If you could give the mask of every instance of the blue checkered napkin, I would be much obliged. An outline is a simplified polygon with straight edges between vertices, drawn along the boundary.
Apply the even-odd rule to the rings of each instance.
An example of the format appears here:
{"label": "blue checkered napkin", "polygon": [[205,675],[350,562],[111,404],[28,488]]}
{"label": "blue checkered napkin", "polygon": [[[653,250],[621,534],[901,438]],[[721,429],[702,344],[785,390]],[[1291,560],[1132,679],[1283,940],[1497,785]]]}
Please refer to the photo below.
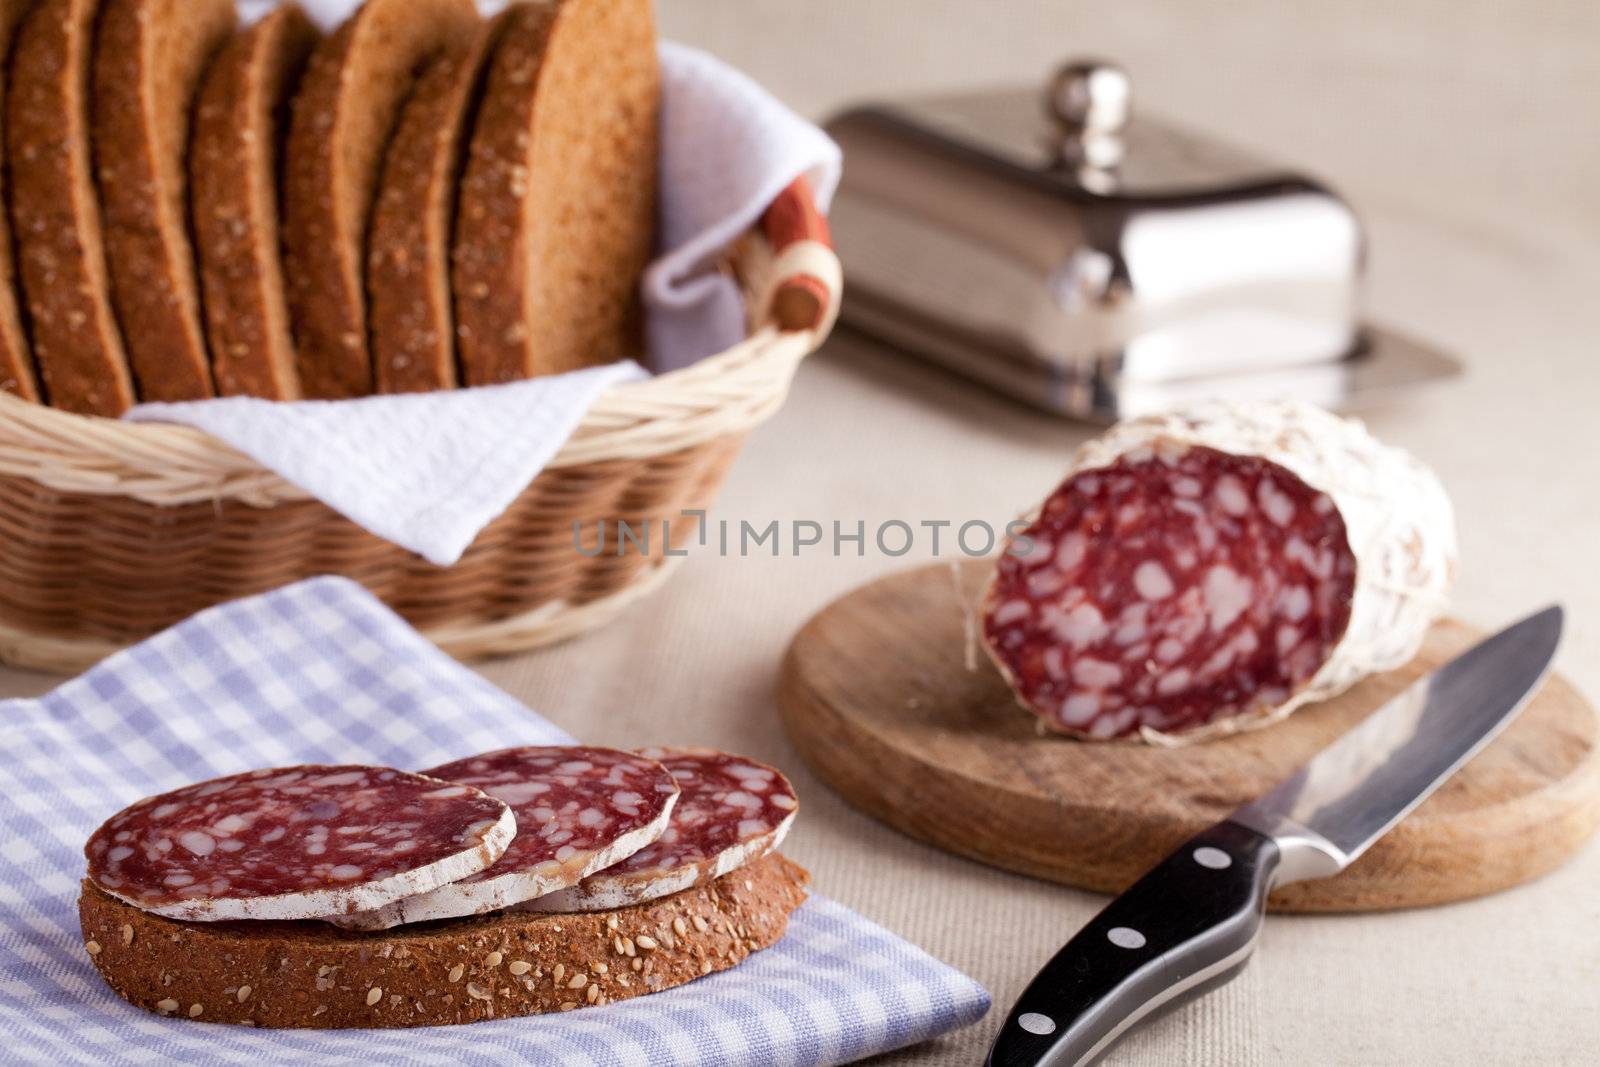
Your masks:
{"label": "blue checkered napkin", "polygon": [[84,841],[101,821],[133,800],[205,778],[276,764],[360,762],[417,768],[512,744],[567,742],[560,731],[431,646],[355,583],[325,577],[208,611],[107,661],[43,698],[0,704],[0,1061],[61,1064],[206,1063],[389,1063],[814,1065],[846,1061],[913,1043],[977,1020],[989,1006],[988,995],[969,979],[836,903],[815,896],[797,911],[782,942],[733,969],[663,993],[565,1014],[415,1030],[353,1031],[274,1031],[160,1018],[127,1005],[109,991],[87,961],[75,913]]}

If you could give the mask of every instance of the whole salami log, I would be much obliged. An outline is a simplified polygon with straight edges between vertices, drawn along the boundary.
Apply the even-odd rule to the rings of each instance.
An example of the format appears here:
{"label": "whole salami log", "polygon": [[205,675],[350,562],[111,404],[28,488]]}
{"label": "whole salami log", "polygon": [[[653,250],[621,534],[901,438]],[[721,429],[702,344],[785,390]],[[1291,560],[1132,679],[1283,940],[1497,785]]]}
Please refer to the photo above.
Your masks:
{"label": "whole salami log", "polygon": [[526,746],[487,753],[431,769],[425,774],[477,788],[507,803],[516,814],[520,832],[495,865],[454,882],[365,913],[335,917],[337,924],[353,929],[386,929],[400,924],[479,914],[507,907],[570,886],[646,846],[664,832],[680,790],[671,773],[656,760],[612,749],[588,746]]}
{"label": "whole salami log", "polygon": [[1456,543],[1451,505],[1436,476],[1409,455],[1375,440],[1361,424],[1297,402],[1210,403],[1124,422],[1079,450],[1066,477],[1023,531],[1009,541],[983,603],[984,644],[1022,703],[1051,729],[1087,739],[1139,736],[1154,743],[1188,742],[1272,723],[1309,702],[1336,695],[1366,675],[1409,661],[1445,605],[1455,569]]}
{"label": "whole salami log", "polygon": [[109,894],[152,913],[184,920],[311,919],[374,908],[485,869],[501,856],[516,833],[516,819],[507,805],[472,787],[382,767],[307,765],[254,771],[202,782],[140,801],[112,817],[91,836],[85,848],[89,878]]}
{"label": "whole salami log", "polygon": [[708,882],[772,852],[787,834],[799,807],[796,795],[787,778],[776,769],[739,756],[703,748],[649,748],[639,753],[664,764],[683,790],[664,833],[656,841],[575,886],[536,898],[521,906],[527,910],[566,912],[595,911],[630,906]]}

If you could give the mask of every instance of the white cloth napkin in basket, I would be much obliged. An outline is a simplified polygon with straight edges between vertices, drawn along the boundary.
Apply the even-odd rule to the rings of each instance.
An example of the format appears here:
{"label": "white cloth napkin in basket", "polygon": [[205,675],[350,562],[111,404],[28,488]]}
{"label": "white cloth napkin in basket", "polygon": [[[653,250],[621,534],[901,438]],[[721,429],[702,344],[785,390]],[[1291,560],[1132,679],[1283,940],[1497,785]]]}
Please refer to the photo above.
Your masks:
{"label": "white cloth napkin in basket", "polygon": [[[106,661],[40,699],[0,703],[0,1062],[105,1067],[126,1064],[511,1064],[613,1067],[822,1065],[865,1057],[929,1038],[982,1017],[990,997],[970,979],[840,905],[815,894],[792,915],[786,937],[732,969],[663,992],[568,1013],[421,1029],[337,1031],[255,1029],[154,1016],[115,997],[91,966],[75,911],[84,843],[98,823],[139,798],[202,779],[275,764],[364,762],[413,769],[508,745],[566,743],[567,735],[429,644],[361,587],[343,578],[318,578],[207,611]],[[640,742],[702,743],[707,739],[658,737]]]}
{"label": "white cloth napkin in basket", "polygon": [[[332,402],[268,403],[240,398],[138,405],[123,417],[131,420],[185,423],[224,441],[370,531],[439,565],[456,563],[480,531],[504,511],[556,454],[603,390],[645,375],[635,363],[624,363],[504,386]],[[798,116],[749,79],[706,53],[664,42],[660,50],[663,84],[657,257],[648,268],[643,285],[652,366],[672,370],[728,348],[744,335],[744,310],[734,283],[713,268],[730,241],[754,224],[779,191],[803,174],[810,178],[819,207],[825,210],[840,177],[840,150],[821,130]],[[338,23],[355,5],[353,0],[315,0],[302,6],[326,26]],[[275,6],[270,0],[241,0],[241,14],[250,19]]]}

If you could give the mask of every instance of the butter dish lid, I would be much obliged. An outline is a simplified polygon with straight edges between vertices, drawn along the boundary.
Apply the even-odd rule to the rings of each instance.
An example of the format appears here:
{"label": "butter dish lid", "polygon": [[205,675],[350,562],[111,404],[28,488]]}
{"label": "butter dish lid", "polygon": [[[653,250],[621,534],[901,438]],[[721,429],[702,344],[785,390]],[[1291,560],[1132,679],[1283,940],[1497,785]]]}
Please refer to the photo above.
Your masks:
{"label": "butter dish lid", "polygon": [[1032,405],[1062,414],[1101,419],[1126,411],[1136,390],[1140,396],[1268,388],[1309,377],[1297,371],[1356,361],[1407,361],[1407,373],[1314,374],[1316,381],[1333,380],[1346,398],[1446,376],[1456,368],[1448,356],[1418,362],[1425,345],[1388,343],[1360,320],[1366,260],[1366,236],[1354,209],[1322,180],[1221,140],[1134,110],[1130,78],[1111,62],[1080,60],[1064,64],[1042,85],[857,105],[827,123],[845,153],[844,177],[833,206],[832,230],[848,279],[842,320]]}

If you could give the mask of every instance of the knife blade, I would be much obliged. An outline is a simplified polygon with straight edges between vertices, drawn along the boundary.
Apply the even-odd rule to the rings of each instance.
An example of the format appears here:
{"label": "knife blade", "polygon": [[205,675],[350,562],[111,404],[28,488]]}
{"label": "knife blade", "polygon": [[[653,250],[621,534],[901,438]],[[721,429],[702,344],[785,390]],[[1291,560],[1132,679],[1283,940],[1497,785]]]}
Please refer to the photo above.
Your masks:
{"label": "knife blade", "polygon": [[1246,964],[1258,938],[1269,892],[1281,884],[1338,874],[1492,740],[1525,705],[1549,671],[1563,628],[1564,610],[1553,605],[1483,640],[1402,691],[1274,788],[1184,844],[1088,922],[1037,974],[1008,1014],[988,1055],[990,1067],[1062,1067],[1092,1063],[1139,1021],[1227,982]]}

